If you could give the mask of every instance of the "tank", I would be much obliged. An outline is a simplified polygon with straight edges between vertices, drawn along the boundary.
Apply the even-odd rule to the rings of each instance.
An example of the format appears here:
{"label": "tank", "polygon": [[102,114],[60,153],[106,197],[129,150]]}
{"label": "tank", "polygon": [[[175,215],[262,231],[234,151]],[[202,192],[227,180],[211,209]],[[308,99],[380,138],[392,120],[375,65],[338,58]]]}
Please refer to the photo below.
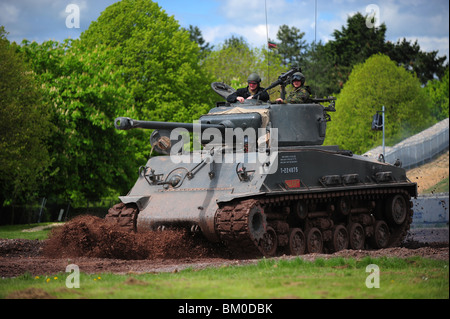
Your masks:
{"label": "tank", "polygon": [[[130,231],[140,231],[148,229],[183,228],[202,233],[210,242],[223,242],[230,251],[243,255],[273,256],[279,254],[300,255],[306,253],[334,252],[345,249],[377,249],[400,245],[410,227],[413,213],[411,197],[417,197],[417,184],[408,180],[399,160],[394,164],[385,163],[382,156],[378,160],[354,154],[337,146],[323,146],[327,124],[331,119],[330,113],[335,112],[334,98],[312,99],[307,104],[279,104],[259,101],[257,97],[242,103],[231,104],[220,102],[194,123],[170,123],[138,120],[122,117],[115,120],[115,127],[120,130],[139,129],[154,129],[150,139],[152,148],[163,155],[151,157],[145,165],[140,167],[137,181],[127,195],[119,197],[121,202],[109,209],[106,219]],[[224,83],[212,83],[212,88],[224,98],[234,91]],[[289,83],[290,76],[297,70],[292,68],[266,89]]]}

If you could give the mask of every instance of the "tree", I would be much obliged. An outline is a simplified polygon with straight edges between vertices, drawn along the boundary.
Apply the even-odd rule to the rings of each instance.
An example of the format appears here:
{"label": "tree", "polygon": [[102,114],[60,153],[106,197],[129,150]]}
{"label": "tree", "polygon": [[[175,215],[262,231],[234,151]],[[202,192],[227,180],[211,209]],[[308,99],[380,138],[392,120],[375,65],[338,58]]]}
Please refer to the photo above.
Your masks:
{"label": "tree", "polygon": [[352,66],[361,63],[374,54],[379,53],[384,53],[385,43],[386,26],[383,22],[378,28],[368,28],[366,25],[366,21],[367,17],[358,12],[355,15],[348,17],[346,26],[342,26],[341,30],[334,30],[333,34],[334,40],[330,41],[326,44],[334,55],[335,64],[342,66]]}
{"label": "tree", "polygon": [[97,20],[81,36],[80,40],[58,42],[48,41],[41,45],[25,43],[21,49],[27,54],[52,104],[52,120],[58,128],[51,139],[52,154],[54,161],[50,171],[46,191],[72,200],[73,205],[81,205],[86,199],[97,200],[105,196],[126,193],[135,181],[138,167],[147,161],[151,148],[148,142],[150,131],[140,130],[124,132],[114,130],[114,117],[125,116],[146,120],[175,121],[188,122],[209,110],[214,104],[209,78],[199,65],[199,49],[197,44],[190,41],[188,32],[182,30],[175,20],[167,15],[158,5],[148,0],[124,0],[107,8]]}
{"label": "tree", "polygon": [[243,38],[237,38],[233,36],[229,39],[226,39],[224,44],[218,46],[218,48],[210,53],[204,61],[204,67],[211,75],[214,81],[226,83],[236,89],[247,86],[247,80],[249,75],[253,72],[258,73],[262,79],[261,86],[267,86],[278,78],[279,75],[287,70],[281,65],[281,57],[277,54],[264,48],[250,48]]}
{"label": "tree", "polygon": [[[45,97],[50,101],[51,119],[55,126],[47,143],[53,161],[46,172],[47,178],[40,189],[48,198],[70,200],[74,206],[84,205],[87,200],[97,200],[115,193],[126,193],[131,185],[130,179],[136,166],[135,144],[123,135],[118,135],[114,129],[113,122],[119,111],[132,102],[132,98],[125,88],[123,76],[123,69],[112,64],[111,59],[115,54],[114,49],[99,45],[93,50],[89,49],[78,40],[73,41],[67,40],[62,43],[52,41],[48,41],[41,44],[24,42],[21,48],[27,55],[44,90]],[[124,111],[124,115],[133,116],[133,111]]]}
{"label": "tree", "polygon": [[361,154],[374,147],[381,144],[381,134],[370,130],[372,117],[384,105],[386,109],[385,117],[386,143],[392,145],[428,127],[433,123],[430,113],[429,100],[417,77],[400,67],[386,55],[376,54],[369,58],[365,63],[356,65],[338,97],[336,104],[336,113],[332,113],[332,119],[328,126],[326,144],[338,144],[341,148],[351,150],[356,153]]}
{"label": "tree", "polygon": [[319,48],[321,54],[319,57],[325,58],[326,63],[332,62],[328,67],[328,72],[325,73],[330,83],[325,85],[334,91],[326,91],[327,95],[339,92],[348,78],[354,65],[362,63],[373,54],[385,51],[384,47],[386,28],[384,23],[377,28],[368,28],[366,25],[366,19],[367,17],[358,12],[355,15],[348,17],[346,26],[342,26],[341,30],[334,30],[333,35],[334,39],[326,43],[323,48]]}
{"label": "tree", "polygon": [[427,93],[431,100],[431,114],[436,120],[440,121],[449,117],[449,69],[448,66],[444,75],[440,80],[436,79],[429,81],[425,89]]}
{"label": "tree", "polygon": [[214,46],[210,46],[210,44],[204,40],[201,30],[196,26],[190,25],[188,30],[185,31],[189,32],[189,36],[190,40],[198,44],[198,45],[200,49],[202,59],[203,58],[213,50]]}
{"label": "tree", "polygon": [[281,25],[277,33],[277,38],[280,42],[276,45],[279,53],[282,57],[283,64],[287,67],[300,66],[304,66],[304,53],[308,50],[308,46],[303,38],[306,33],[299,31],[301,30],[295,27],[290,27],[286,25]]}
{"label": "tree", "polygon": [[410,72],[415,72],[423,85],[425,85],[428,81],[438,78],[440,79],[444,76],[446,68],[448,68],[448,63],[444,64],[446,60],[446,56],[441,57],[437,57],[438,51],[425,52],[421,51],[420,47],[416,40],[413,44],[404,38],[402,40],[398,40],[395,44],[391,42],[386,42],[386,54],[393,60]]}
{"label": "tree", "polygon": [[0,31],[0,169],[0,205],[6,204],[35,197],[45,170],[51,163],[45,142],[51,127],[46,102],[42,97],[42,92],[35,81],[32,73],[24,61],[23,57],[13,49],[6,37],[6,33],[2,25]]}
{"label": "tree", "polygon": [[311,87],[312,93],[314,96],[321,97],[326,97],[333,94],[334,92],[338,93],[343,85],[342,79],[342,70],[345,69],[344,72],[348,72],[349,67],[340,67],[335,64],[333,55],[321,41],[317,44],[313,43],[305,55],[302,67],[302,71],[306,78],[306,85]]}
{"label": "tree", "polygon": [[358,12],[347,19],[347,24],[339,30],[334,30],[333,35],[334,39],[325,44],[326,56],[332,55],[333,64],[329,66],[328,78],[335,83],[328,87],[342,89],[343,85],[347,80],[353,66],[359,63],[362,63],[373,54],[380,53],[387,55],[400,66],[404,67],[407,71],[416,73],[421,83],[425,85],[429,81],[443,76],[448,63],[445,65],[446,57],[437,57],[437,51],[427,52],[422,52],[417,42],[412,43],[404,39],[394,44],[388,41],[384,41],[387,29],[383,22],[378,28],[367,28],[366,23],[367,17]]}
{"label": "tree", "polygon": [[178,23],[173,16],[169,16],[155,3],[149,0],[123,0],[108,7],[100,16],[97,21],[92,22],[89,28],[81,34],[80,38],[82,42],[92,49],[99,44],[103,44],[110,48],[117,48],[117,53],[113,61],[115,65],[123,67],[126,86],[134,98],[134,104],[127,107],[133,108],[141,119],[165,121],[190,121],[209,110],[214,103],[214,94],[210,88],[210,80],[199,64],[199,45],[189,40],[189,33],[181,29]]}
{"label": "tree", "polygon": [[234,48],[240,51],[250,49],[249,45],[248,44],[242,36],[238,37],[236,37],[233,35],[229,38],[225,39],[223,46],[225,48]]}

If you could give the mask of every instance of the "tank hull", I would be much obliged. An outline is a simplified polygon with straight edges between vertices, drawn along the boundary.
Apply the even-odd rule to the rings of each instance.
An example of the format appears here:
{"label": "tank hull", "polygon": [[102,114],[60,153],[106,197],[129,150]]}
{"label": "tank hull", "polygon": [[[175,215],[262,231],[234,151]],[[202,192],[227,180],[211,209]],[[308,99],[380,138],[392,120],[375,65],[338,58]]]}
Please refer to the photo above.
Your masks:
{"label": "tank hull", "polygon": [[[153,157],[140,172],[138,180],[127,196],[119,197],[123,203],[137,205],[136,229],[155,229],[161,227],[178,227],[199,228],[208,240],[215,242],[223,241],[231,245],[255,247],[265,256],[268,252],[261,247],[261,242],[268,241],[262,237],[269,228],[277,240],[277,246],[284,248],[289,247],[289,230],[300,229],[304,234],[313,228],[326,237],[324,242],[328,243],[337,225],[342,225],[346,228],[357,220],[365,231],[365,237],[372,238],[376,221],[384,221],[388,224],[379,232],[383,233],[388,227],[390,236],[389,245],[397,245],[404,236],[412,219],[410,198],[417,196],[417,186],[406,178],[405,169],[342,151],[336,146],[299,146],[289,148],[284,146],[269,154],[254,152],[240,154],[223,152]],[[392,222],[392,217],[386,217],[386,207],[395,195],[399,195],[390,206],[399,206],[400,220]],[[250,219],[255,214],[261,217],[261,227],[256,227]],[[243,221],[233,219],[242,213]],[[302,216],[302,209],[308,211]]]}

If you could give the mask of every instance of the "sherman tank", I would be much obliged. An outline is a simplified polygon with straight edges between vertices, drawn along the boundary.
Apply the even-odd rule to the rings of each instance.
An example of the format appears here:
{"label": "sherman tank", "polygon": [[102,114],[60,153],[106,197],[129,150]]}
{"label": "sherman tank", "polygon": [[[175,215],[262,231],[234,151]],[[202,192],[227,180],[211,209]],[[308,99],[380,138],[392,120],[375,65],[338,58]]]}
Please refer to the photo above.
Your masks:
{"label": "sherman tank", "polygon": [[[417,197],[417,184],[409,181],[399,159],[393,164],[385,163],[383,157],[372,159],[335,146],[323,146],[327,124],[331,119],[330,113],[335,112],[335,98],[313,99],[304,104],[280,104],[260,101],[256,97],[243,103],[217,102],[215,107],[193,123],[173,123],[136,120],[124,117],[115,119],[115,127],[120,130],[137,129],[153,129],[150,139],[152,149],[163,155],[151,157],[145,165],[140,167],[137,181],[127,195],[119,197],[120,202],[109,209],[106,219],[129,231],[140,231],[148,229],[183,228],[202,233],[210,242],[223,242],[231,252],[247,255],[272,256],[282,253],[296,255],[307,253],[333,252],[345,249],[377,249],[399,245],[405,237],[412,221],[413,216],[411,197]],[[279,85],[284,88],[294,72],[295,68],[281,75],[267,90]],[[224,98],[235,90],[225,84],[216,82],[211,85]]]}

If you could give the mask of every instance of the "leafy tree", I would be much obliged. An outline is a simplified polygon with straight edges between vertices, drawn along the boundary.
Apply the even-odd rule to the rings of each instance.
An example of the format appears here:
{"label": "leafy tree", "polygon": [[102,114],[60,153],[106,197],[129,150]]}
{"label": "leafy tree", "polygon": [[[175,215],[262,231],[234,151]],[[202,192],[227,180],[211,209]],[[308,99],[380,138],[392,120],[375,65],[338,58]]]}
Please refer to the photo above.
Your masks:
{"label": "leafy tree", "polygon": [[334,30],[333,35],[334,39],[324,44],[319,43],[311,45],[304,55],[304,69],[310,84],[313,82],[319,96],[325,96],[339,93],[351,72],[354,65],[362,63],[372,55],[378,53],[384,54],[411,73],[416,73],[420,81],[424,85],[431,80],[442,77],[448,64],[444,64],[447,57],[437,57],[437,51],[423,52],[417,42],[412,43],[404,39],[396,43],[386,42],[385,37],[387,29],[384,23],[376,28],[367,28],[366,23],[367,16],[357,13],[347,19],[346,25],[339,30]]}
{"label": "leafy tree", "polygon": [[199,49],[197,44],[190,41],[188,32],[181,29],[173,17],[168,17],[158,5],[148,0],[125,0],[109,6],[78,40],[61,43],[49,41],[41,45],[25,43],[21,49],[27,54],[52,104],[53,121],[58,128],[51,140],[52,155],[54,162],[48,175],[51,182],[47,183],[47,191],[72,200],[74,205],[81,205],[85,199],[95,200],[105,196],[126,192],[136,180],[137,167],[147,160],[150,150],[148,142],[150,131],[138,130],[121,132],[114,129],[113,122],[116,116],[128,116],[141,119],[169,121],[190,121],[213,106],[212,92],[208,75],[199,67]]}
{"label": "leafy tree", "polygon": [[325,86],[330,88],[333,91],[328,91],[326,95],[337,93],[341,90],[344,84],[348,79],[354,65],[362,63],[373,54],[385,51],[384,46],[386,27],[384,23],[377,28],[368,28],[366,25],[366,17],[359,12],[347,19],[346,26],[342,26],[341,30],[334,30],[333,35],[334,39],[326,43],[323,48],[318,47],[320,53],[322,53],[317,57],[322,58],[315,61],[320,64],[332,62],[328,66],[328,72],[325,73],[326,77],[330,83],[322,82]]}
{"label": "leafy tree", "polygon": [[283,64],[287,67],[298,66],[304,66],[304,53],[308,50],[308,46],[303,38],[306,33],[299,31],[301,30],[295,27],[290,27],[286,25],[281,25],[277,33],[277,38],[280,42],[276,45],[279,53],[282,57]]}
{"label": "leafy tree", "polygon": [[0,154],[0,204],[2,205],[34,197],[43,178],[43,173],[50,164],[50,159],[45,142],[51,127],[45,101],[41,96],[42,92],[35,81],[32,73],[24,61],[23,57],[10,44],[6,37],[5,29],[1,25],[0,30]]}
{"label": "leafy tree", "polygon": [[123,70],[126,86],[134,98],[134,104],[127,107],[133,108],[141,119],[168,121],[190,121],[208,110],[214,103],[214,94],[210,88],[210,80],[199,64],[199,45],[189,40],[190,34],[181,28],[173,16],[168,16],[156,3],[149,0],[123,0],[108,7],[100,16],[97,21],[92,22],[89,28],[80,37],[82,42],[92,49],[97,45],[102,44],[108,47],[117,49],[113,62],[116,66],[123,66]]}
{"label": "leafy tree", "polygon": [[[50,41],[41,44],[24,42],[21,49],[27,54],[44,89],[47,99],[51,101],[52,121],[56,127],[48,141],[48,145],[52,159],[52,163],[47,172],[47,180],[42,187],[48,197],[55,196],[65,200],[70,199],[74,206],[83,205],[87,199],[96,200],[116,192],[125,193],[131,185],[129,177],[134,175],[132,168],[137,166],[133,144],[123,136],[116,133],[112,123],[117,113],[125,105],[130,105],[133,100],[125,88],[122,70],[111,63],[111,59],[115,54],[114,50],[100,45],[93,50],[89,49],[78,40],[73,41],[67,40],[62,43]],[[132,116],[133,112],[125,112],[124,115]]]}
{"label": "leafy tree", "polygon": [[376,54],[368,59],[364,64],[359,64],[355,66],[347,82],[339,95],[336,104],[337,112],[332,114],[332,120],[329,124],[327,133],[326,144],[336,144],[345,149],[349,149],[360,154],[380,144],[382,137],[378,132],[371,131],[372,116],[384,106],[386,110],[385,117],[386,143],[392,145],[428,127],[432,122],[429,106],[430,102],[417,77],[398,66],[386,56],[381,54]]}
{"label": "leafy tree", "polygon": [[210,46],[210,44],[204,40],[201,30],[196,26],[190,25],[188,30],[190,40],[198,44],[200,49],[201,55],[203,58],[213,50],[214,46]]}
{"label": "leafy tree", "polygon": [[286,67],[282,67],[281,61],[281,57],[277,54],[264,48],[250,48],[242,38],[231,37],[227,40],[215,50],[208,55],[204,62],[204,66],[209,72],[214,81],[223,82],[235,88],[243,87],[247,86],[247,80],[249,75],[253,72],[258,73],[262,79],[261,86],[266,87],[271,83],[276,80],[281,73],[286,71]]}
{"label": "leafy tree", "polygon": [[302,71],[306,78],[306,85],[311,87],[313,96],[324,97],[331,95],[335,92],[339,92],[343,84],[342,77],[342,70],[346,70],[343,72],[349,72],[350,68],[335,65],[333,55],[325,45],[321,41],[317,44],[313,43],[305,54],[304,61],[302,65]]}
{"label": "leafy tree", "polygon": [[425,89],[427,93],[431,100],[431,113],[434,118],[439,121],[445,119],[449,117],[449,68],[447,67],[444,75],[441,80],[436,79],[429,81]]}
{"label": "leafy tree", "polygon": [[326,45],[333,54],[335,63],[340,66],[352,66],[361,63],[374,54],[384,51],[385,43],[386,26],[383,22],[378,28],[368,28],[366,25],[366,17],[359,12],[348,18],[346,26],[342,26],[341,30],[334,30],[333,34],[334,40],[328,42]]}
{"label": "leafy tree", "polygon": [[233,34],[230,38],[226,39],[225,40],[223,46],[226,48],[234,48],[241,51],[250,49],[249,45],[246,41],[242,36],[238,37],[235,37]]}
{"label": "leafy tree", "polygon": [[437,77],[439,79],[444,76],[446,68],[448,68],[448,63],[444,64],[446,60],[446,56],[441,57],[437,57],[438,51],[425,52],[421,51],[417,40],[413,43],[403,38],[401,41],[399,39],[396,44],[389,42],[386,43],[386,53],[393,60],[410,72],[415,72],[423,85]]}

